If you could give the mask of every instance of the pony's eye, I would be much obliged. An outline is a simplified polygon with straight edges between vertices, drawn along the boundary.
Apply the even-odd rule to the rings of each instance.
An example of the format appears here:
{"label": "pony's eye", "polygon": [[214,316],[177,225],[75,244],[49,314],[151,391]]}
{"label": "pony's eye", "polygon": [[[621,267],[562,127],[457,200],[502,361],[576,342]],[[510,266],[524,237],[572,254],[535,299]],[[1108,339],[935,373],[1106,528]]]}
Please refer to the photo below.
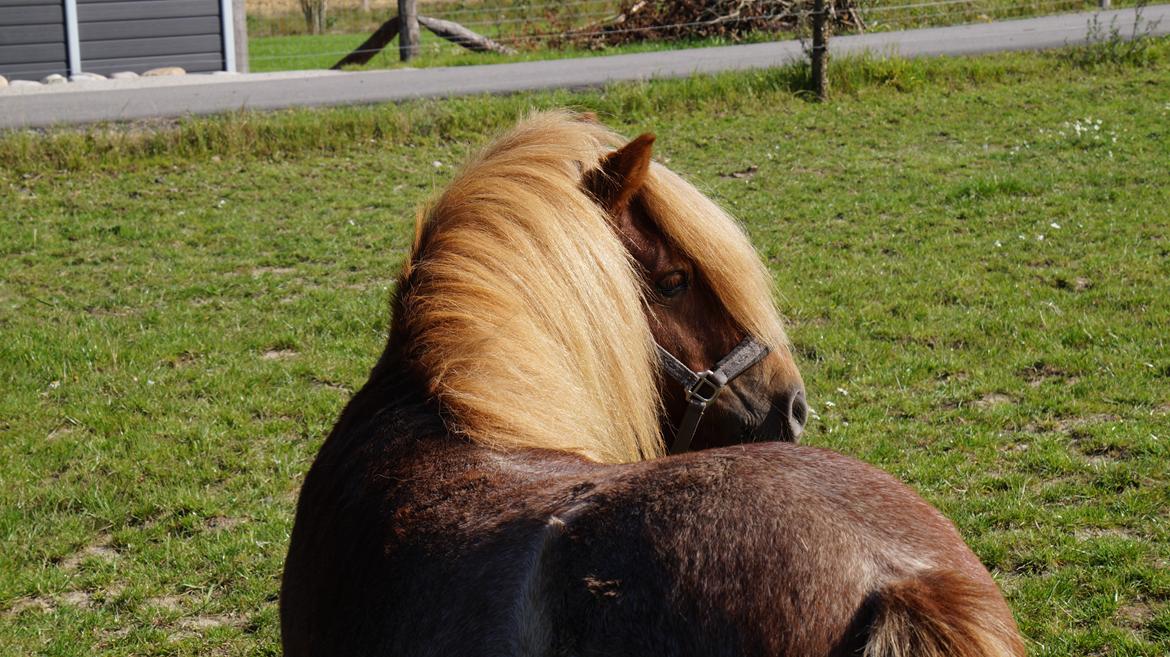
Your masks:
{"label": "pony's eye", "polygon": [[656,287],[659,293],[668,298],[676,296],[688,288],[689,281],[686,274],[681,271],[674,271],[660,278],[656,283]]}

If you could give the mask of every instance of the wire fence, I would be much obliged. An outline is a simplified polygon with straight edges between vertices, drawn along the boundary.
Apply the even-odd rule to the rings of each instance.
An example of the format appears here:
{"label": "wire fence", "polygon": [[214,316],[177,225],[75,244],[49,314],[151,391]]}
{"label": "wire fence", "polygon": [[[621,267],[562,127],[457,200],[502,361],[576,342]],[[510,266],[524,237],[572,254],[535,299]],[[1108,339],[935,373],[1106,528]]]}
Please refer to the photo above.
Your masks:
{"label": "wire fence", "polygon": [[[572,0],[549,2],[542,0],[479,0],[459,2],[430,2],[422,0],[417,5],[419,14],[457,23],[501,45],[519,51],[515,58],[538,58],[610,50],[607,43],[622,34],[624,46],[638,50],[636,43],[679,39],[688,45],[762,41],[806,36],[811,14],[812,1],[798,0],[784,11],[748,16],[732,14],[688,21],[679,20],[655,24],[624,27],[630,8],[643,4],[627,0]],[[371,32],[397,12],[397,2],[342,0],[330,9],[327,34],[311,35],[297,4],[291,0],[264,0],[249,8],[252,69],[257,71],[325,67],[356,49]],[[836,29],[835,34],[857,31],[883,31],[958,24],[1097,9],[1101,0],[856,0],[851,6],[858,24]],[[486,61],[484,56],[467,53],[458,47],[470,41],[457,36],[440,39],[424,32],[417,49],[423,65]],[[733,22],[738,26],[759,26],[759,30],[712,37],[687,38],[686,33]],[[397,65],[398,47],[389,47],[368,65],[376,67]]]}
{"label": "wire fence", "polygon": [[[517,60],[636,50],[639,42],[667,42],[650,48],[761,41],[809,37],[812,16],[812,0],[794,0],[785,10],[748,16],[736,13],[689,21],[676,21],[625,27],[631,7],[641,4],[632,0],[566,0],[558,3],[541,0],[464,0],[457,2],[420,0],[417,7],[421,15],[454,22],[519,53],[515,55],[472,54],[460,47],[472,41],[455,35],[441,39],[424,31],[417,51],[423,65]],[[251,71],[269,71],[329,68],[359,47],[374,30],[398,12],[396,0],[332,0],[324,34],[309,34],[309,26],[297,0],[251,0],[247,3]],[[882,31],[948,25],[1098,9],[1100,0],[857,0],[848,5],[856,18],[854,25],[840,26],[836,34],[854,31]],[[367,67],[384,67],[400,65],[396,43],[374,57]],[[740,31],[722,36],[687,38],[686,34],[734,22]],[[55,71],[29,69],[14,72],[38,77]],[[216,66],[221,60],[186,60],[186,64]],[[605,41],[622,36],[623,47],[610,48]],[[1115,7],[1135,3],[1118,1]]]}

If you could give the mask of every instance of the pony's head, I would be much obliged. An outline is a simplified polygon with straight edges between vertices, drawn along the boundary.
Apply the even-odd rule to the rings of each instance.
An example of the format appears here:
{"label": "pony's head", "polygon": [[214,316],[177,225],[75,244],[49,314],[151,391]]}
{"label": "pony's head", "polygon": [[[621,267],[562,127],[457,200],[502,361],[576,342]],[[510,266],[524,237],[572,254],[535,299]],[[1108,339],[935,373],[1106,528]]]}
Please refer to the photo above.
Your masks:
{"label": "pony's head", "polygon": [[[654,135],[645,134],[602,157],[598,167],[585,175],[583,184],[605,211],[625,247],[635,260],[645,290],[651,330],[659,347],[694,372],[707,371],[749,337],[769,348],[767,357],[728,383],[699,424],[690,447],[697,449],[764,440],[794,440],[801,434],[807,415],[804,387],[773,302],[771,277],[739,226],[707,197],[665,167],[650,161]],[[688,391],[670,376],[660,378],[664,437],[676,432],[688,410]]]}
{"label": "pony's head", "polygon": [[762,439],[794,439],[803,421],[803,388],[773,303],[770,278],[739,226],[708,199],[665,168],[650,163],[650,138],[626,144],[614,133],[585,117],[561,111],[535,114],[483,150],[419,216],[414,246],[398,283],[389,348],[421,377],[452,432],[491,448],[544,448],[571,451],[601,462],[627,462],[661,455],[680,417],[684,394],[661,375],[656,342],[694,370],[703,370],[749,334],[770,349],[769,356],[738,379],[714,402],[691,447],[698,448]]}

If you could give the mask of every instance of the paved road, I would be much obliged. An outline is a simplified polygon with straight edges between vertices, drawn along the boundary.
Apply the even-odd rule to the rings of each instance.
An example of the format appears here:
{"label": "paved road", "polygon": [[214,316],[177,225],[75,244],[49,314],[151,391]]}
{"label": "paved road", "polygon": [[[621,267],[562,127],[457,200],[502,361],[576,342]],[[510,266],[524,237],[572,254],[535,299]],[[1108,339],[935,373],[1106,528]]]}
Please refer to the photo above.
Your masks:
{"label": "paved road", "polygon": [[[592,87],[615,81],[681,77],[693,74],[778,66],[803,56],[798,41],[779,42],[586,58],[461,67],[355,72],[316,71],[264,74],[191,75],[182,77],[74,83],[36,88],[0,89],[0,129],[218,113],[244,108],[261,110],[293,107],[375,103],[416,98],[514,92],[539,89]],[[896,52],[904,56],[967,55],[999,51],[1047,49],[1085,42],[1091,12],[983,24],[839,37],[831,40],[832,53]],[[1170,4],[1146,7],[1144,19],[1158,22],[1154,34],[1170,34]],[[1115,19],[1123,34],[1130,34],[1134,20],[1133,9],[1099,12],[1106,26]]]}

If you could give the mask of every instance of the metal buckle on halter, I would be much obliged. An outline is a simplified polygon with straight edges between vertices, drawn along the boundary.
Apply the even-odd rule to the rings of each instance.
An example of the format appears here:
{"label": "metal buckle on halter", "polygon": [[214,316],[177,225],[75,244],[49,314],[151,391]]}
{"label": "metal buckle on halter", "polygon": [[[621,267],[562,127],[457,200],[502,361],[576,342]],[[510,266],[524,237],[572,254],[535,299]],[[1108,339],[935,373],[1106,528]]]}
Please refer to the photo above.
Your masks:
{"label": "metal buckle on halter", "polygon": [[687,401],[689,402],[696,398],[705,406],[715,399],[725,386],[727,382],[726,377],[719,373],[708,370],[698,374],[698,379],[687,389],[686,394]]}

